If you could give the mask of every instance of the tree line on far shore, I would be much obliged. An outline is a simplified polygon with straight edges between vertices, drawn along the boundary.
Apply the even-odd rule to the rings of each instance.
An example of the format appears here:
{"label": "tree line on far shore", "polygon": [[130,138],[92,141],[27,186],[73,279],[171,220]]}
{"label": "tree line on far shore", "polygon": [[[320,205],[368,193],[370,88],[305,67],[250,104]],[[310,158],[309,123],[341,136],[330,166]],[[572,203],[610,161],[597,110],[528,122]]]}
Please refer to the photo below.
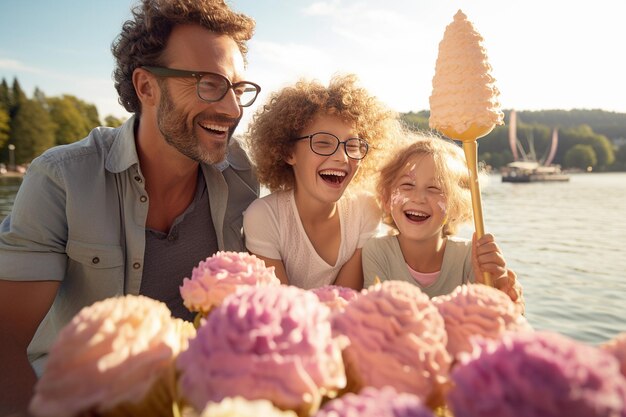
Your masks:
{"label": "tree line on far shore", "polygon": [[63,95],[59,97],[48,97],[36,87],[32,98],[28,98],[20,86],[19,81],[15,78],[11,86],[4,78],[0,84],[0,163],[17,165],[26,164],[52,146],[70,143],[83,138],[94,128],[101,125],[117,127],[125,121],[108,114],[101,122],[96,106],[85,102],[72,95]]}
{"label": "tree line on far shore", "polygon": [[[592,110],[577,109],[567,110],[517,111],[517,138],[525,152],[529,154],[532,148],[538,161],[545,159],[551,147],[553,128],[558,130],[558,145],[553,164],[558,164],[567,169],[574,169],[600,171],[626,171],[626,113],[610,112],[596,109]],[[511,110],[504,110],[506,124],[494,128],[490,134],[478,140],[479,159],[494,169],[500,168],[514,160],[509,141],[509,125]],[[421,111],[402,114],[404,121],[415,130],[428,131],[429,111]]]}
{"label": "tree line on far shore", "polygon": [[[121,125],[125,120],[109,115],[101,121],[95,105],[83,101],[72,95],[63,95],[59,97],[48,97],[36,87],[32,98],[27,98],[16,77],[10,87],[4,78],[0,84],[0,163],[26,164],[52,146],[70,143],[85,138],[93,128],[104,125],[114,127]],[[545,158],[550,148],[553,128],[558,128],[559,143],[553,163],[569,168],[598,171],[626,171],[626,113],[618,113],[599,110],[543,110],[539,111],[517,111],[517,136],[523,148],[528,152],[532,143],[537,159]],[[479,159],[496,170],[514,160],[509,143],[508,126],[510,118],[510,110],[505,110],[505,125],[496,127],[490,134],[478,141]],[[401,117],[408,126],[417,130],[428,130],[429,111],[403,113]]]}

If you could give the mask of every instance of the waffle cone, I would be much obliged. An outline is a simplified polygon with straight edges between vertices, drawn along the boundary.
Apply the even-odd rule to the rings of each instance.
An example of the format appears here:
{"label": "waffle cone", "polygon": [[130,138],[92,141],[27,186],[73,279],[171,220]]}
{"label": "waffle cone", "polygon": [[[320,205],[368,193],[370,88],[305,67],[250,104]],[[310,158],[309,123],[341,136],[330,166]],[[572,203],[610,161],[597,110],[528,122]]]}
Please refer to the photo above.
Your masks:
{"label": "waffle cone", "polygon": [[162,371],[161,375],[154,382],[144,397],[138,402],[123,402],[111,408],[100,411],[98,415],[102,417],[133,417],[140,416],[163,417],[174,417],[172,404],[176,401],[176,373],[173,362],[170,367]]}

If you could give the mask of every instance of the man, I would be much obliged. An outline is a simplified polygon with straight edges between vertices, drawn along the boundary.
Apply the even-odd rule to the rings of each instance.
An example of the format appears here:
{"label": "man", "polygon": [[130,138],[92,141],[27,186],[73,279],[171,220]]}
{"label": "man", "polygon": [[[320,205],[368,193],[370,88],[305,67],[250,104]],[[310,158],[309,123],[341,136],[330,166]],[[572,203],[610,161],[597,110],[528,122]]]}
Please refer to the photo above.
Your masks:
{"label": "man", "polygon": [[119,129],[98,128],[80,142],[50,150],[34,161],[24,179],[12,212],[0,226],[0,387],[2,407],[0,415],[26,410],[36,378],[33,368],[38,369],[58,331],[83,307],[105,298],[123,294],[143,294],[164,301],[177,317],[186,317],[178,287],[197,263],[218,250],[244,250],[241,234],[242,212],[258,194],[258,185],[247,158],[232,135],[242,115],[242,108],[254,102],[261,87],[244,79],[246,42],[252,36],[254,20],[230,10],[223,0],[142,0],[111,48],[117,63],[114,76],[121,103],[134,115]]}

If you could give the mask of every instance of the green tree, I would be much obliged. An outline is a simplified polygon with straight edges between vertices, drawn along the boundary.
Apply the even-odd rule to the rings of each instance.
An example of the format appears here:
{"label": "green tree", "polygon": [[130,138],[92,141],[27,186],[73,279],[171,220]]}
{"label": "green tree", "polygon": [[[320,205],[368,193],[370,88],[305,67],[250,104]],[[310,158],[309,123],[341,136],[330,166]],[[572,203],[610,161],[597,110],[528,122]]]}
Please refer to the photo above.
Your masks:
{"label": "green tree", "polygon": [[55,144],[65,144],[74,142],[87,136],[91,130],[100,124],[97,111],[94,105],[89,104],[71,95],[64,95],[60,97],[52,97],[47,99],[50,115],[57,128],[55,132]]}
{"label": "green tree", "polygon": [[85,137],[88,132],[87,122],[83,116],[73,103],[64,96],[60,98],[56,97],[48,98],[47,101],[49,108],[50,117],[56,127],[54,132],[55,140],[55,145],[68,144]]}
{"label": "green tree", "polygon": [[567,168],[578,168],[584,170],[595,167],[597,163],[597,158],[594,149],[591,145],[577,144],[567,151],[565,155],[564,162],[564,166]]}
{"label": "green tree", "polygon": [[482,155],[481,159],[484,163],[490,166],[494,169],[498,169],[506,165],[507,161],[509,161],[506,152],[500,153],[494,153],[486,152]]}
{"label": "green tree", "polygon": [[84,119],[87,132],[90,132],[93,128],[97,127],[101,124],[96,106],[79,99],[77,97],[70,95],[63,95],[62,98],[70,101],[76,109],[80,112]]}
{"label": "green tree", "polygon": [[420,130],[425,131],[429,130],[429,112],[422,111],[417,113],[411,112],[400,115],[402,120],[411,130]]}
{"label": "green tree", "polygon": [[12,87],[10,95],[10,106],[9,110],[10,116],[12,120],[22,104],[28,100],[27,96],[21,88],[19,81],[15,77]]}
{"label": "green tree", "polygon": [[626,145],[621,145],[623,146],[619,147],[615,153],[615,158],[614,163],[610,166],[611,170],[618,171],[626,171]]}
{"label": "green tree", "polygon": [[10,137],[10,124],[11,120],[10,116],[11,104],[11,93],[8,85],[4,77],[0,83],[0,161],[8,161],[8,151],[5,147]]}
{"label": "green tree", "polygon": [[0,149],[4,148],[5,143],[8,142],[10,129],[10,120],[8,111],[4,107],[0,105]]}
{"label": "green tree", "polygon": [[81,100],[78,100],[77,104],[82,114],[87,118],[89,128],[90,132],[93,128],[100,126],[101,124],[97,108],[95,105],[87,103]]}
{"label": "green tree", "polygon": [[12,119],[11,128],[11,141],[15,146],[15,159],[18,164],[28,163],[34,158],[38,156],[50,147],[54,145],[54,124],[51,119],[49,114],[44,108],[41,103],[36,100],[32,100],[26,99],[19,107],[15,115]]}
{"label": "green tree", "polygon": [[43,91],[36,87],[34,91],[33,98],[33,99],[37,101],[47,110],[48,110],[48,106],[47,99]]}
{"label": "green tree", "polygon": [[604,170],[613,163],[614,155],[612,144],[605,136],[597,134],[593,131],[589,125],[582,125],[575,128],[569,129],[564,129],[559,132],[559,148],[557,151],[556,161],[562,160],[567,152],[573,147],[579,144],[590,145],[593,149],[597,159],[597,169]]}
{"label": "green tree", "polygon": [[[8,143],[15,145],[17,150],[17,148],[20,138],[14,135],[15,130],[14,126],[16,122],[16,116],[18,115],[21,108],[28,99],[22,89],[17,78],[14,78],[13,83],[10,89],[8,89],[7,100],[9,104],[8,112],[9,114],[9,136]],[[14,162],[18,163],[20,162],[16,161]]]}
{"label": "green tree", "polygon": [[4,107],[4,108],[7,112],[10,111],[11,107],[11,94],[7,83],[5,79],[3,78],[1,83],[0,84],[0,107]]}
{"label": "green tree", "polygon": [[114,127],[118,127],[122,125],[125,121],[125,119],[121,118],[117,118],[113,115],[109,115],[105,117],[105,126]]}

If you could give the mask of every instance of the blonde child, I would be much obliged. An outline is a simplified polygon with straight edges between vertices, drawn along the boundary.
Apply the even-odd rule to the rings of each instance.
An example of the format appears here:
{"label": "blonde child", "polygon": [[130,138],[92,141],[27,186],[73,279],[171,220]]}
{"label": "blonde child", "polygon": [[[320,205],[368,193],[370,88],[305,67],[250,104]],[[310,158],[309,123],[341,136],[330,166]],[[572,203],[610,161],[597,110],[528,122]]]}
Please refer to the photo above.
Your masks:
{"label": "blonde child", "polygon": [[346,192],[351,188],[366,189],[366,180],[372,177],[378,154],[386,143],[401,128],[397,116],[357,84],[355,75],[335,76],[327,87],[315,81],[301,81],[272,95],[265,106],[256,113],[248,133],[247,143],[260,183],[272,193],[254,201],[244,213],[244,232],[247,250],[265,261],[266,265],[275,267],[276,274],[283,283],[309,289],[332,284],[360,289],[363,284],[361,257],[361,247],[377,230],[381,217],[381,212],[372,193]]}
{"label": "blonde child", "polygon": [[472,209],[469,185],[470,180],[463,152],[456,144],[438,137],[426,137],[413,137],[412,142],[398,149],[380,170],[376,186],[377,197],[384,211],[383,222],[390,226],[395,233],[391,235],[372,239],[365,244],[362,258],[366,287],[373,284],[377,276],[382,281],[391,279],[411,282],[431,297],[449,293],[456,287],[465,283],[482,281],[482,272],[490,272],[497,287],[506,292],[514,302],[520,297],[521,288],[517,283],[513,271],[507,269],[504,256],[490,233],[471,241],[454,236],[459,226],[472,220]]}

